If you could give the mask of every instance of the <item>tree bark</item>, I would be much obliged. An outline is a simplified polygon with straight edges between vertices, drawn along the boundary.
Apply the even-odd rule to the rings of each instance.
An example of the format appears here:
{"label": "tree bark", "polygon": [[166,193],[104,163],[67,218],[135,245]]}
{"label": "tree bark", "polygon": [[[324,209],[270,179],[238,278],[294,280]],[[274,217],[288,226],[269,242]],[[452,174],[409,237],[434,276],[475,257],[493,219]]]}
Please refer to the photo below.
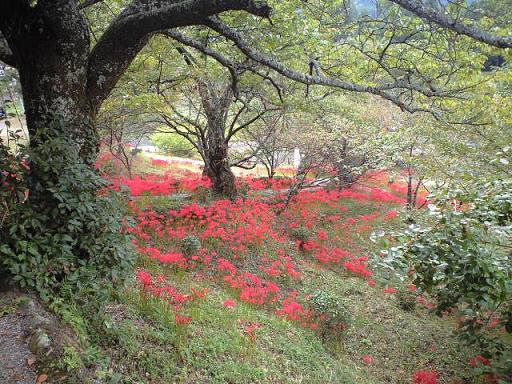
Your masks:
{"label": "tree bark", "polygon": [[94,110],[88,101],[86,90],[87,69],[90,40],[86,22],[74,3],[69,1],[59,1],[23,10],[26,21],[23,29],[14,30],[4,25],[3,29],[9,32],[5,34],[14,55],[21,81],[27,123],[30,139],[30,146],[34,148],[45,144],[39,140],[40,133],[56,122],[64,124],[70,144],[75,146],[85,161],[90,165],[94,162],[98,149],[98,139],[93,126]]}
{"label": "tree bark", "polygon": [[206,138],[207,143],[204,143],[205,173],[212,180],[214,194],[224,196],[232,200],[236,198],[237,192],[235,182],[235,177],[229,165],[228,152],[228,141],[225,134],[228,111],[233,99],[232,86],[222,87],[219,90],[217,85],[198,80],[198,88],[204,110],[207,120],[208,128]]}
{"label": "tree bark", "polygon": [[232,200],[236,198],[237,194],[235,183],[235,177],[229,165],[228,158],[228,145],[223,140],[211,142],[215,140],[210,140],[209,150],[207,151],[204,170],[206,175],[211,179],[213,186],[213,193],[220,196],[224,196]]}

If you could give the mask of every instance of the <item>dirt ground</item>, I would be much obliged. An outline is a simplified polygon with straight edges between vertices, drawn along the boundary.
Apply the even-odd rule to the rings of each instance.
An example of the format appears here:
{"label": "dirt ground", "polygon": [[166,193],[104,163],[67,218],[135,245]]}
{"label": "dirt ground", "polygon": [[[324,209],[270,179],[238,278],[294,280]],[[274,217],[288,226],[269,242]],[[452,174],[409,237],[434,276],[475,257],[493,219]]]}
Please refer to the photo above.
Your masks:
{"label": "dirt ground", "polygon": [[29,351],[28,342],[30,327],[27,315],[20,305],[23,300],[23,295],[15,291],[6,291],[0,287],[0,383],[19,384],[31,384],[35,383],[37,376],[34,365],[35,361],[35,356]]}

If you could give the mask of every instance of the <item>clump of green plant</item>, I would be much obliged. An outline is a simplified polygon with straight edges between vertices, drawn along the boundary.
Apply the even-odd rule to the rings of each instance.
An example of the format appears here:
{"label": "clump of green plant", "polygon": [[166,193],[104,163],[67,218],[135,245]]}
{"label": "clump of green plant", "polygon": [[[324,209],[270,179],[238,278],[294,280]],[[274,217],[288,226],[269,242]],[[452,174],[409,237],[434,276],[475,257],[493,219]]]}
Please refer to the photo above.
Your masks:
{"label": "clump of green plant", "polygon": [[[5,145],[2,138],[0,137],[0,171],[0,229],[3,227],[13,208],[17,205],[21,204],[25,198],[24,194],[26,187],[23,177],[28,165],[24,156],[24,147],[20,142],[21,140],[20,131],[8,131]],[[13,145],[15,149],[11,148]]]}
{"label": "clump of green plant", "polygon": [[416,294],[408,289],[400,288],[397,292],[396,294],[397,304],[399,308],[403,310],[408,312],[412,312],[416,307],[417,302],[416,301]]}
{"label": "clump of green plant", "polygon": [[200,250],[201,246],[201,242],[199,238],[196,236],[191,235],[184,237],[181,241],[181,249],[184,255],[189,256],[189,257],[195,254]]}
{"label": "clump of green plant", "polygon": [[25,150],[20,156],[29,159],[29,164],[16,176],[31,186],[27,200],[9,207],[9,215],[0,226],[0,259],[2,264],[20,285],[36,289],[43,299],[58,295],[61,286],[70,286],[72,292],[99,291],[105,282],[116,285],[127,275],[133,264],[135,255],[131,248],[128,235],[124,230],[124,202],[121,195],[107,189],[107,182],[98,175],[95,169],[80,158],[79,151],[70,144],[67,134],[68,130],[61,124],[53,124],[32,139],[40,144]]}
{"label": "clump of green plant", "polygon": [[[432,206],[430,218],[432,226],[411,225],[406,231],[394,233],[394,241],[398,244],[385,251],[384,264],[394,270],[398,276],[412,278],[414,284],[435,298],[437,303],[436,312],[440,315],[443,311],[458,308],[458,315],[465,319],[458,331],[459,335],[476,346],[497,361],[508,348],[499,335],[494,335],[489,328],[490,320],[493,316],[500,320],[490,328],[503,329],[512,334],[512,263],[510,263],[510,252],[512,233],[512,182],[496,180],[492,182],[476,186],[473,193],[450,192],[438,199],[435,207]],[[461,206],[465,209],[455,209]]]}
{"label": "clump of green plant", "polygon": [[192,157],[193,154],[197,154],[197,152],[188,140],[177,134],[169,133],[156,133],[151,136],[151,141],[162,151],[166,153],[181,157]]}
{"label": "clump of green plant", "polygon": [[242,183],[238,186],[237,187],[237,194],[244,199],[245,199],[249,196],[249,192],[251,191],[250,185],[249,185],[246,183]]}
{"label": "clump of green plant", "polygon": [[298,228],[293,228],[290,232],[290,237],[294,240],[300,242],[300,245],[302,245],[311,239],[311,231],[304,227],[296,227]]}
{"label": "clump of green plant", "polygon": [[65,346],[63,352],[61,359],[55,363],[57,369],[68,372],[71,372],[83,367],[83,363],[81,359],[80,354],[73,346]]}
{"label": "clump of green plant", "polygon": [[341,337],[343,331],[349,327],[351,322],[351,314],[343,301],[337,296],[322,290],[317,290],[310,297],[309,302],[318,319],[318,330],[323,338],[329,337],[337,339]]}

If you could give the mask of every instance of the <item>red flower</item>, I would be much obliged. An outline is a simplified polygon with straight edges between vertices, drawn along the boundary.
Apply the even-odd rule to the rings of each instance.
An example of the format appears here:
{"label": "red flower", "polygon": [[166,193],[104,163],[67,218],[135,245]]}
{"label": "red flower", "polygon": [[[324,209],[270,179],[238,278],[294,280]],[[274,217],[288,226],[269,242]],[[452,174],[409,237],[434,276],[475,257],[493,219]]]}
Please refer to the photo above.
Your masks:
{"label": "red flower", "polygon": [[384,293],[389,294],[393,294],[397,292],[397,290],[396,289],[391,287],[388,287],[384,289]]}
{"label": "red flower", "polygon": [[499,380],[500,379],[496,376],[491,374],[485,374],[484,377],[485,382],[491,384],[498,384]]}
{"label": "red flower", "polygon": [[496,318],[494,318],[489,322],[488,327],[492,329],[497,327],[500,323],[500,319]]}
{"label": "red flower", "polygon": [[328,236],[326,232],[324,231],[318,231],[317,236],[318,240],[327,240],[328,238]]}
{"label": "red flower", "polygon": [[193,288],[191,288],[191,291],[194,297],[200,299],[204,298],[207,294],[208,294],[209,290],[208,288],[204,288],[199,290],[197,290]]}
{"label": "red flower", "polygon": [[152,283],[152,278],[150,274],[142,270],[138,272],[137,273],[137,278],[145,287],[151,285]]}
{"label": "red flower", "polygon": [[175,314],[175,321],[177,325],[187,325],[192,321],[192,317],[190,316],[184,316],[179,314]]}
{"label": "red flower", "polygon": [[477,356],[469,361],[469,363],[472,367],[476,368],[480,363],[486,366],[490,364],[490,360],[483,357],[484,356],[478,355]]}
{"label": "red flower", "polygon": [[397,214],[398,213],[394,210],[390,210],[385,216],[384,218],[387,220],[390,220],[396,218]]}
{"label": "red flower", "polygon": [[420,370],[415,372],[414,372],[412,376],[412,380],[414,384],[437,384],[437,373],[434,371],[428,371]]}
{"label": "red flower", "polygon": [[249,324],[249,325],[245,327],[244,332],[248,335],[249,339],[251,342],[255,342],[255,338],[256,338],[255,334],[255,330],[261,328],[262,325],[260,323],[256,322],[252,323]]}
{"label": "red flower", "polygon": [[363,355],[362,357],[362,361],[367,365],[371,365],[373,361],[372,357],[368,355]]}
{"label": "red flower", "polygon": [[228,299],[223,302],[224,307],[229,308],[234,308],[235,304],[234,300],[230,299]]}

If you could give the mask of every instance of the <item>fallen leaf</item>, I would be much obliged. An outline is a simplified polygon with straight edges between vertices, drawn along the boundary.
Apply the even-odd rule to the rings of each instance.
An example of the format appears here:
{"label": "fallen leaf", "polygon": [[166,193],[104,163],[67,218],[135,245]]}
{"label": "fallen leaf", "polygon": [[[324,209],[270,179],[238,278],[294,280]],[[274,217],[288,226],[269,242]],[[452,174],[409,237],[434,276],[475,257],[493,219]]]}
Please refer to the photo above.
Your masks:
{"label": "fallen leaf", "polygon": [[42,374],[37,377],[36,384],[40,384],[44,382],[48,379],[48,375],[44,374]]}
{"label": "fallen leaf", "polygon": [[36,362],[36,358],[32,356],[30,357],[28,357],[27,359],[27,363],[30,367],[31,366]]}

